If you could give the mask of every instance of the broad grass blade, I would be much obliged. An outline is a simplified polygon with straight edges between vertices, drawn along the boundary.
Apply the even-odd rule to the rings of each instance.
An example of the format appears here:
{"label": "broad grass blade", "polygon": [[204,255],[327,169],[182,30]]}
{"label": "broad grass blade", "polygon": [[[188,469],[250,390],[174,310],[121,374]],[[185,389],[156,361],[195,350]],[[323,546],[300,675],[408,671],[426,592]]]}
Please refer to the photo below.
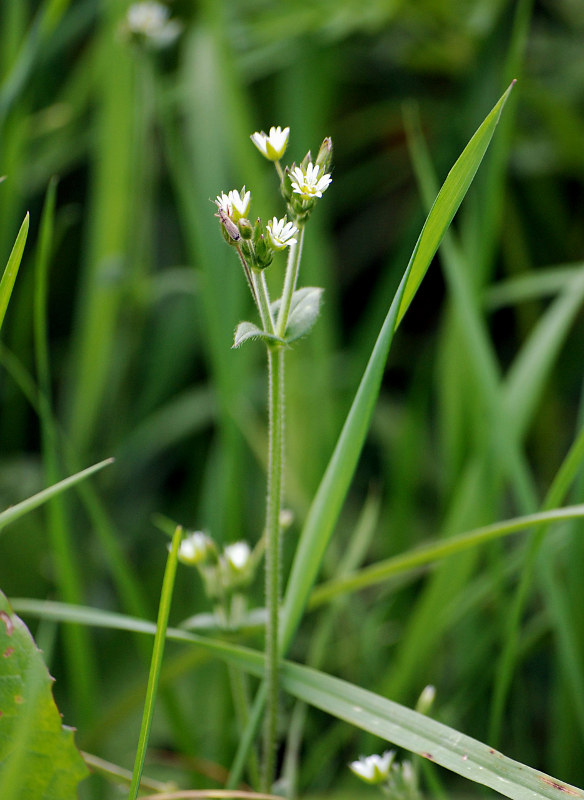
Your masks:
{"label": "broad grass blade", "polygon": [[334,451],[308,514],[300,539],[287,588],[283,610],[281,646],[285,653],[297,627],[320,566],[324,553],[348,490],[367,432],[379,390],[386,361],[396,327],[408,308],[453,217],[469,187],[489,144],[504,104],[512,88],[512,83],[474,135],[451,170],[430,211],[402,280],[384,322]]}
{"label": "broad grass blade", "polygon": [[[584,791],[510,759],[487,745],[413,710],[347,682],[302,665],[284,661],[281,666],[282,687],[292,695],[338,718],[369,732],[391,743],[423,756],[449,770],[477,783],[485,785],[514,800],[564,800],[568,797],[584,800]],[[90,625],[156,634],[156,623],[89,608],[70,607],[66,604],[14,599],[11,604],[15,611],[62,621],[73,621]],[[263,653],[216,640],[206,639],[175,628],[167,628],[167,638],[203,647],[224,660],[260,677],[264,675],[265,661]]]}

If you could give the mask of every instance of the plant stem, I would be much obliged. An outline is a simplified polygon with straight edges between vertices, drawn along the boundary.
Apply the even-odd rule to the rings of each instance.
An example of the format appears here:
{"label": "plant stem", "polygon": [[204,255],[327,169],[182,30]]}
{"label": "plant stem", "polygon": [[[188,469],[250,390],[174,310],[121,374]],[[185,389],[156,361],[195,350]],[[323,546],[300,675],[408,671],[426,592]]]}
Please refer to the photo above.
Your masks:
{"label": "plant stem", "polygon": [[268,477],[266,516],[266,606],[268,614],[266,629],[266,660],[267,706],[264,735],[263,790],[267,792],[271,789],[274,773],[275,752],[277,732],[279,644],[280,570],[280,516],[283,482],[283,438],[284,416],[284,349],[278,345],[269,345],[268,350],[269,403],[269,432]]}
{"label": "plant stem", "polygon": [[252,270],[252,276],[257,299],[258,308],[264,331],[271,333],[275,333],[275,326],[270,305],[270,301],[266,279],[264,270]]}
{"label": "plant stem", "polygon": [[298,241],[289,247],[289,254],[284,285],[278,317],[276,325],[276,334],[280,337],[284,336],[288,322],[292,298],[296,285],[302,251],[304,235],[304,225],[299,225]]}
{"label": "plant stem", "polygon": [[241,262],[245,277],[249,287],[256,306],[261,313],[260,305],[254,281],[253,280],[252,275],[248,266],[246,260],[240,247],[236,244],[236,251]]}

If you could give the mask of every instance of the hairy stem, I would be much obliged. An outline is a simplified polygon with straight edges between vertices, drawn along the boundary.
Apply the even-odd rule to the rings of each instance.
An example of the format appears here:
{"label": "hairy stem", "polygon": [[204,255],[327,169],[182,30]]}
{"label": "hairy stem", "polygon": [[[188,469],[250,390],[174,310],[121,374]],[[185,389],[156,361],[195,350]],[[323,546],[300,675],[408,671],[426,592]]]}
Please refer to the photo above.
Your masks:
{"label": "hairy stem", "polygon": [[270,301],[266,279],[264,270],[253,270],[252,275],[257,298],[258,298],[258,307],[264,331],[268,333],[275,333],[275,326],[270,305]]}
{"label": "hairy stem", "polygon": [[263,790],[268,792],[271,787],[274,775],[279,683],[278,669],[279,665],[279,649],[280,563],[281,540],[280,531],[280,514],[283,484],[283,439],[284,417],[284,349],[279,346],[268,346],[269,406],[269,433],[268,480],[266,518],[266,605],[268,614],[266,629],[266,660],[267,706],[264,736]]}
{"label": "hairy stem", "polygon": [[299,230],[297,242],[292,244],[289,249],[289,254],[284,285],[278,317],[276,325],[276,333],[279,337],[283,337],[287,326],[292,298],[296,285],[302,252],[304,233],[304,226],[299,224]]}

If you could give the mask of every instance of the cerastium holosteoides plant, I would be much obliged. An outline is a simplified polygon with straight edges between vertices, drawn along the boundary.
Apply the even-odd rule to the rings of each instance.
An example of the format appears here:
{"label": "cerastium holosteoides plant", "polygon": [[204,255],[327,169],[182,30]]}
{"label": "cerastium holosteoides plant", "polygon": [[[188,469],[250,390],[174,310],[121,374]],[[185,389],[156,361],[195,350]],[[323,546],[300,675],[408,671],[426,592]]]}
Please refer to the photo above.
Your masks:
{"label": "cerastium holosteoides plant", "polygon": [[[233,190],[218,196],[216,202],[223,237],[235,250],[240,261],[261,322],[261,328],[250,322],[241,322],[236,329],[234,348],[251,338],[263,339],[267,352],[268,374],[268,473],[265,532],[266,610],[266,660],[267,704],[264,734],[263,769],[262,783],[264,791],[268,791],[273,781],[277,720],[279,640],[279,619],[281,594],[280,557],[281,549],[284,452],[285,358],[287,345],[309,332],[318,317],[322,289],[314,287],[297,288],[306,224],[316,204],[331,183],[332,140],[325,138],[314,161],[309,150],[300,164],[283,169],[280,162],[288,143],[290,128],[272,127],[269,133],[257,132],[250,137],[258,150],[275,165],[282,195],[286,203],[287,213],[282,219],[275,216],[265,226],[259,217],[253,224],[248,219],[252,195],[244,186],[241,191]],[[280,299],[274,301],[270,299],[265,273],[277,252],[289,251]]]}
{"label": "cerastium holosteoides plant", "polygon": [[[163,585],[157,625],[133,613],[124,615],[67,603],[15,600],[12,608],[49,619],[155,635],[155,645],[130,798],[146,787],[141,777],[161,668],[163,643],[168,639],[227,662],[236,715],[245,672],[262,681],[251,709],[243,708],[236,753],[226,787],[236,787],[246,766],[252,787],[270,789],[274,773],[275,714],[278,700],[278,682],[285,693],[343,722],[414,754],[403,759],[381,745],[381,755],[363,757],[350,765],[356,775],[396,797],[417,798],[422,758],[517,800],[584,798],[583,792],[508,758],[491,748],[425,715],[420,705],[415,711],[319,669],[321,665],[304,666],[284,659],[307,608],[385,580],[388,575],[410,571],[517,531],[584,515],[582,505],[558,509],[583,457],[584,433],[574,444],[541,512],[481,528],[419,548],[351,574],[356,563],[314,592],[315,581],[348,491],[370,425],[394,332],[413,298],[452,219],[468,189],[486,151],[510,89],[488,115],[450,171],[434,203],[386,315],[340,435],[318,489],[303,520],[283,598],[280,605],[280,539],[286,520],[282,512],[284,435],[284,362],[287,345],[307,333],[318,317],[321,289],[297,286],[305,227],[310,213],[330,182],[331,142],[326,139],[314,162],[309,157],[287,171],[279,163],[288,140],[288,129],[253,134],[253,143],[274,163],[286,205],[286,217],[274,216],[266,225],[250,219],[251,193],[245,188],[220,194],[216,199],[218,225],[245,275],[260,321],[239,323],[235,336],[236,348],[249,339],[262,339],[267,350],[269,373],[269,449],[266,527],[253,550],[241,540],[220,548],[205,532],[188,533],[180,543],[181,529],[172,525],[173,542]],[[206,629],[219,627],[226,636],[200,636],[191,630],[205,628],[185,619],[178,627],[167,627],[176,560],[196,566],[216,611]],[[265,548],[267,567],[267,629],[266,654],[234,643],[230,637],[246,619],[266,620],[264,608],[245,616],[245,593]],[[269,264],[275,272],[279,249],[289,255],[280,298],[271,300],[264,277]],[[21,800],[24,772],[14,760],[8,776],[0,771],[0,797]],[[263,775],[259,780],[252,746],[262,717],[265,721]],[[4,605],[2,619],[13,625],[12,609]],[[8,511],[0,513],[0,526],[13,518]],[[284,787],[289,797],[295,794],[291,781]],[[189,790],[165,796],[195,796]],[[17,759],[29,753],[25,741]],[[204,696],[208,687],[197,686],[195,691]],[[5,714],[0,726],[9,724]]]}

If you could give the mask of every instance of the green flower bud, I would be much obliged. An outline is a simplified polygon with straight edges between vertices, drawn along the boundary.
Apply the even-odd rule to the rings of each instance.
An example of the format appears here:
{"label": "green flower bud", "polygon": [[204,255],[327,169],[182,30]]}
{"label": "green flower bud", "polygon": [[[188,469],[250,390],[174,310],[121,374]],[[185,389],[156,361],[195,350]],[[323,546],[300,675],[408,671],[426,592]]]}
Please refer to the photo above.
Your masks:
{"label": "green flower bud", "polygon": [[327,172],[331,167],[333,151],[332,139],[330,137],[326,137],[323,141],[319,150],[315,163],[320,169],[321,174]]}
{"label": "green flower bud", "polygon": [[237,223],[238,228],[242,238],[248,240],[252,238],[253,232],[253,228],[250,222],[247,218],[240,218]]}

